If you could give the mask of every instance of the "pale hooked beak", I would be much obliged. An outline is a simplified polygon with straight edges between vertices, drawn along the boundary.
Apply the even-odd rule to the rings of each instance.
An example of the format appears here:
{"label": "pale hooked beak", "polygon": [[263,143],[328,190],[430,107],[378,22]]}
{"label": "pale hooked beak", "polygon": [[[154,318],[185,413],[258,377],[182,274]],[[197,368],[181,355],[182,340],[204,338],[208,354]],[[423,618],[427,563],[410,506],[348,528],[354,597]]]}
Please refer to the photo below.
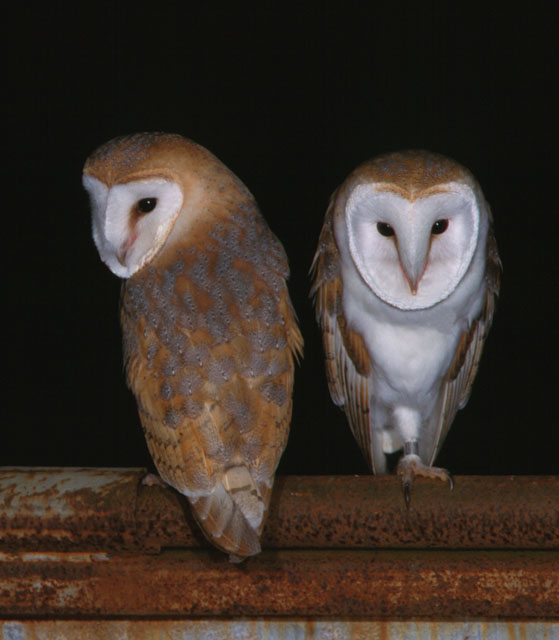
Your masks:
{"label": "pale hooked beak", "polygon": [[419,280],[421,276],[419,276],[419,278],[408,275],[410,274],[404,269],[404,276],[409,286],[411,292],[414,297],[417,293],[417,291]]}
{"label": "pale hooked beak", "polygon": [[413,296],[417,295],[419,284],[427,266],[428,254],[430,246],[430,238],[423,239],[420,234],[415,235],[409,234],[408,238],[398,239],[398,251],[400,263],[404,277],[408,285]]}
{"label": "pale hooked beak", "polygon": [[122,243],[120,247],[116,252],[116,256],[119,263],[124,267],[126,267],[126,263],[127,255],[137,238],[137,233],[131,233],[129,237]]}
{"label": "pale hooked beak", "polygon": [[128,251],[128,247],[124,245],[122,245],[118,251],[117,250],[116,256],[119,263],[124,267],[126,266],[126,256]]}

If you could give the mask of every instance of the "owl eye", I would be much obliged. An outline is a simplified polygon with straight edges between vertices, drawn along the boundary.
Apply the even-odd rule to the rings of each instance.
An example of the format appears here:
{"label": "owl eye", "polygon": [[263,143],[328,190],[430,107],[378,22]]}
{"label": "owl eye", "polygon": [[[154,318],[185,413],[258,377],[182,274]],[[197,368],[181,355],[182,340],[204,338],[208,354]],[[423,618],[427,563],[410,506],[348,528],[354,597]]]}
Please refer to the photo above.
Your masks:
{"label": "owl eye", "polygon": [[157,204],[157,198],[143,198],[138,201],[136,207],[140,213],[148,213],[152,212],[155,208]]}
{"label": "owl eye", "polygon": [[393,228],[390,224],[382,222],[378,222],[377,225],[377,229],[379,233],[383,236],[387,237],[395,235],[394,229]]}
{"label": "owl eye", "polygon": [[434,234],[438,235],[444,233],[448,227],[449,221],[446,219],[440,219],[435,222],[432,227],[432,234]]}

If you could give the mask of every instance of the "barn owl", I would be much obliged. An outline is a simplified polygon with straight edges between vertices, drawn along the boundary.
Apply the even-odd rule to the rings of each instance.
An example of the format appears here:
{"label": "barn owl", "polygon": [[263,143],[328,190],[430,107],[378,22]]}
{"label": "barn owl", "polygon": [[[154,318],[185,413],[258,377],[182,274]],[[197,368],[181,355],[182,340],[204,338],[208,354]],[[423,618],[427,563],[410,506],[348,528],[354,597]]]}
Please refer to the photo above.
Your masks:
{"label": "barn owl", "polygon": [[114,274],[124,279],[121,298],[121,322],[128,385],[134,393],[148,447],[161,478],[188,498],[195,518],[209,541],[236,561],[260,552],[260,536],[268,509],[275,471],[286,443],[291,415],[294,360],[301,352],[302,341],[286,286],[288,267],[283,247],[267,226],[253,198],[242,182],[206,149],[176,134],[142,133],[114,139],[94,151],[84,165],[83,184],[90,197],[93,237],[101,258]]}
{"label": "barn owl", "polygon": [[374,474],[388,472],[386,455],[402,451],[397,470],[402,479],[405,499],[408,506],[413,478],[420,475],[452,481],[448,471],[432,466],[458,409],[465,407],[491,322],[500,278],[500,266],[489,207],[472,173],[454,161],[437,154],[423,151],[406,151],[377,157],[354,170],[331,198],[311,270],[317,318],[322,330],[329,390],[334,403],[344,408],[352,431]]}

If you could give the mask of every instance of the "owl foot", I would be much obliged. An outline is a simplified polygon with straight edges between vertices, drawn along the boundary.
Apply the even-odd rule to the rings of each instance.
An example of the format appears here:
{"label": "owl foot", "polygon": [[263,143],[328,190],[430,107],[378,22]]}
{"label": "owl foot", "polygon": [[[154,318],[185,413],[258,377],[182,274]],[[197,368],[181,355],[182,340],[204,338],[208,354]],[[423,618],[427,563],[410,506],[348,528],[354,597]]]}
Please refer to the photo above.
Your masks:
{"label": "owl foot", "polygon": [[151,473],[147,473],[141,480],[141,484],[144,486],[160,486],[167,487],[168,485],[164,480],[160,478],[160,476]]}
{"label": "owl foot", "polygon": [[416,476],[421,476],[433,479],[437,479],[448,482],[452,491],[453,487],[453,481],[451,475],[446,469],[429,466],[424,464],[417,454],[406,454],[400,460],[397,467],[397,473],[402,479],[405,503],[408,509],[411,501],[411,488],[413,480]]}

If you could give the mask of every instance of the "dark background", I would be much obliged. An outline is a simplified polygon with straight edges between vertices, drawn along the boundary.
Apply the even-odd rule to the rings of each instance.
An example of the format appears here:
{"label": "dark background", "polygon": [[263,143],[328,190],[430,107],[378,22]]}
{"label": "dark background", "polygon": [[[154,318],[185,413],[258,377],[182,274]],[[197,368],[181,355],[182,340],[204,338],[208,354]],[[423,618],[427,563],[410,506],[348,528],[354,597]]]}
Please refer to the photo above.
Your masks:
{"label": "dark background", "polygon": [[478,178],[493,209],[504,274],[498,310],[470,402],[457,418],[437,462],[458,474],[557,474],[559,425],[557,413],[557,209],[552,200],[557,178],[556,139],[551,132],[558,113],[552,98],[557,86],[556,39],[544,7],[473,10],[468,3],[420,2],[410,6],[393,2],[281,9],[282,3],[259,3],[258,8],[220,9],[210,2],[155,3],[152,8],[127,10],[123,5],[92,9],[85,3],[45,3],[38,9],[25,5],[6,21],[9,55],[4,57],[6,182],[3,195],[5,230],[4,380],[1,465],[150,466],[132,395],[126,389],[122,369],[118,313],[119,281],[101,263],[92,242],[87,198],[81,187],[81,167],[94,147],[119,134],[157,129],[182,133],[210,149],[251,188],[269,224],[287,248],[292,270],[290,288],[306,342],[304,364],[297,370],[292,434],[278,472],[302,474],[365,473],[366,468],[341,412],[330,402],[323,371],[321,345],[308,295],[308,272],[330,193],[358,163],[378,153],[405,148],[426,148],[449,155],[469,167]]}

